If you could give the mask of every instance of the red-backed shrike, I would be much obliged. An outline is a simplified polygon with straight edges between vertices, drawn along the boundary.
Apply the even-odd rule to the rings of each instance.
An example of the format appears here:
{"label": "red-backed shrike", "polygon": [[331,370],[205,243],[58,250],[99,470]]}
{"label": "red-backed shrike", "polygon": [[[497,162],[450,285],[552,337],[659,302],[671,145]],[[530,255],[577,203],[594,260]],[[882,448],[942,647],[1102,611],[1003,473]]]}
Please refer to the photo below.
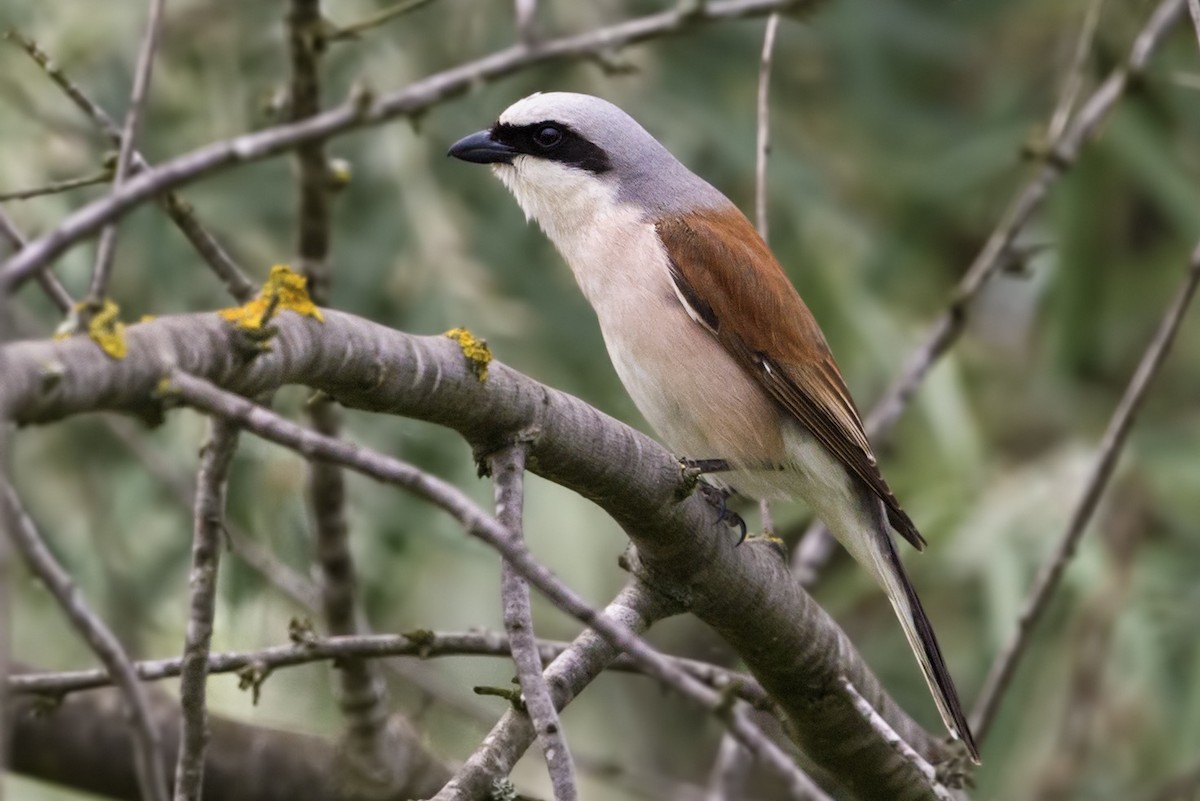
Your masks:
{"label": "red-backed shrike", "polygon": [[944,722],[977,762],[979,755],[930,623],[903,568],[890,528],[921,550],[925,542],[881,476],[855,406],[819,326],[752,224],[725,195],[691,172],[624,111],[597,97],[570,93],[538,93],[509,106],[492,127],[456,142],[448,154],[469,162],[490,164],[529,218],[536,220],[564,257],[596,313],[613,366],[638,408],[670,448],[690,458],[722,460],[730,468],[717,481],[741,494],[760,499],[803,499],[885,590],[925,676]]}

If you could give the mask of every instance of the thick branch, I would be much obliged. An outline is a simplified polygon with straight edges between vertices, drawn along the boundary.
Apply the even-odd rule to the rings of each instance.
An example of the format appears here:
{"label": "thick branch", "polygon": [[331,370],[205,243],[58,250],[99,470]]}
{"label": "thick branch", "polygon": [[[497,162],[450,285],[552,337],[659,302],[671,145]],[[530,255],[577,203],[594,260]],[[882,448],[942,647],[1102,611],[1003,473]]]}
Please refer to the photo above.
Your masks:
{"label": "thick branch", "polygon": [[45,422],[83,411],[115,408],[151,416],[162,414],[154,393],[161,376],[176,367],[250,396],[295,381],[324,390],[351,406],[419,418],[455,428],[485,453],[522,431],[540,432],[530,451],[530,469],[597,502],[617,520],[638,546],[632,565],[655,589],[671,593],[728,640],[791,720],[794,739],[825,769],[845,777],[854,792],[866,798],[929,798],[925,783],[862,718],[837,683],[843,674],[909,744],[935,764],[945,756],[944,748],[896,706],[831,619],[793,581],[772,546],[752,542],[738,548],[702,498],[680,499],[680,464],[659,445],[574,398],[543,386],[493,360],[485,383],[479,380],[456,342],[444,337],[414,337],[335,311],[325,311],[325,324],[285,312],[272,321],[278,332],[269,349],[247,361],[241,335],[213,313],[167,317],[127,328],[128,356],[119,362],[104,358],[90,340],[14,343],[3,348],[8,366],[1,391],[18,423]]}
{"label": "thick branch", "polygon": [[241,397],[177,369],[159,384],[159,393],[178,399],[201,411],[222,416],[250,432],[303,454],[306,458],[334,463],[376,480],[400,487],[449,513],[472,536],[492,547],[524,578],[563,611],[594,630],[615,647],[627,653],[651,674],[720,719],[747,749],[785,781],[793,801],[808,801],[822,794],[782,750],[761,731],[743,707],[726,699],[678,668],[625,627],[600,615],[576,592],[535,559],[523,542],[513,539],[502,525],[478,509],[466,495],[449,483],[394,458],[311,431]]}
{"label": "thick branch", "polygon": [[[15,698],[5,723],[12,746],[12,771],[102,796],[133,801],[139,797],[132,762],[128,725],[117,690],[102,690],[76,695],[50,710],[36,697]],[[336,746],[320,737],[248,725],[218,716],[210,716],[211,743],[205,754],[203,801],[327,801],[344,797],[344,780],[337,770]],[[424,749],[418,736],[410,731],[391,755],[402,782],[384,801],[399,801],[426,797],[444,784],[449,775],[446,767]],[[149,692],[151,714],[166,754],[176,750],[181,724],[177,700],[161,692]]]}

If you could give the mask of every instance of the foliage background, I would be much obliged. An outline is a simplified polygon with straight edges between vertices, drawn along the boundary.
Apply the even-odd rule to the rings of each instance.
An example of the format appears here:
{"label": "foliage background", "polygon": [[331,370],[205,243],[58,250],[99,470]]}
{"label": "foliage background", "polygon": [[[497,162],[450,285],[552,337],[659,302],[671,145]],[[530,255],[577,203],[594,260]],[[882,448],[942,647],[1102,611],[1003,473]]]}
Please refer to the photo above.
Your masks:
{"label": "foliage background", "polygon": [[[1200,57],[1182,25],[1026,234],[1030,260],[992,283],[975,306],[968,336],[934,371],[882,457],[887,476],[932,545],[909,564],[969,705],[1013,620],[1036,567],[1064,526],[1101,433],[1183,270],[1200,228]],[[771,89],[773,146],[769,174],[772,245],[823,326],[860,405],[868,408],[916,345],[1030,168],[1021,152],[1044,131],[1069,67],[1087,3],[1077,0],[839,0],[781,28]],[[486,172],[442,157],[454,138],[487,125],[508,103],[535,90],[592,91],[624,106],[685,162],[750,211],[754,185],[755,88],[763,21],[714,26],[620,54],[637,71],[610,75],[591,63],[536,67],[444,104],[420,120],[357,132],[330,143],[330,154],[350,160],[355,178],[335,204],[334,305],[403,330],[427,334],[466,324],[507,363],[645,429],[610,367],[593,316],[551,246]],[[1005,703],[979,775],[978,798],[1138,798],[1194,763],[1200,750],[1200,491],[1200,323],[1192,313],[1138,423],[1111,491]],[[203,423],[185,412],[138,436],[158,464],[151,471],[96,418],[21,433],[14,462],[20,491],[85,593],[138,656],[165,656],[181,649],[191,520],[164,483],[190,483]],[[139,149],[153,161],[269,123],[269,102],[286,80],[285,4],[172,0]],[[500,628],[496,559],[437,512],[350,476],[353,536],[368,614],[376,630]],[[584,768],[587,799],[663,798],[706,779],[720,727],[642,678],[603,678],[565,712],[565,728]],[[325,60],[327,103],[342,99],[354,81],[388,89],[512,42],[511,3],[444,0],[332,51]],[[0,192],[97,171],[106,145],[15,46],[0,47]],[[115,117],[123,113],[145,10],[140,2],[6,0],[0,22],[31,35]],[[293,255],[294,185],[290,161],[277,158],[224,174],[185,190],[207,224],[257,277]],[[222,289],[157,209],[144,208],[125,221],[111,293],[128,319],[228,305]],[[621,587],[619,529],[577,496],[533,478],[525,526],[535,552],[597,605]],[[470,695],[472,684],[506,684],[513,670],[504,660],[459,658],[403,665],[391,693],[446,758],[464,758],[501,706]],[[309,549],[301,460],[246,436],[232,473],[230,519],[306,573]],[[883,596],[848,561],[835,562],[815,589],[904,707],[936,730],[937,716]],[[275,674],[256,708],[227,675],[210,679],[213,710],[250,720],[333,734],[340,726],[323,665]],[[236,559],[225,560],[214,649],[244,649],[281,642],[297,608]],[[489,503],[467,447],[454,436],[423,424],[349,414],[350,434],[451,480]],[[47,595],[17,571],[14,653],[19,659],[53,669],[92,664]],[[1086,91],[1121,58],[1154,4],[1133,0],[1105,3],[1094,48],[1085,65]],[[569,33],[663,7],[650,1],[542,2],[542,30]],[[5,205],[29,236],[47,229],[99,188]],[[694,620],[669,621],[651,639],[673,652],[726,661],[721,643]],[[58,272],[77,295],[85,290],[93,253],[81,247],[60,261]],[[31,286],[20,297],[34,332],[47,336],[58,320]],[[329,0],[326,14],[343,25],[377,10],[366,0]],[[75,796],[8,776],[10,797],[53,800]],[[540,606],[539,634],[568,639],[572,622]],[[538,756],[527,757],[516,778],[546,796]],[[804,508],[776,508],[780,530],[791,533],[807,519]],[[281,393],[278,407],[298,412],[303,394]]]}

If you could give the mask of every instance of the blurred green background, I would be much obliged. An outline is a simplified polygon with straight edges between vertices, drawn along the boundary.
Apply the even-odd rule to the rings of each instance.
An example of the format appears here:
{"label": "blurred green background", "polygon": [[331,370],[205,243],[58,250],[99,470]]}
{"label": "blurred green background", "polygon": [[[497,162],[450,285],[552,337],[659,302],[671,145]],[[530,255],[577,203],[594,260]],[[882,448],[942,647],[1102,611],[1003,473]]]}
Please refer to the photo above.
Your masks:
{"label": "blurred green background", "polygon": [[[968,707],[1013,623],[1035,569],[1065,527],[1106,423],[1181,276],[1200,227],[1200,56],[1188,24],[1181,25],[1021,239],[1035,255],[993,282],[974,305],[967,336],[931,374],[882,456],[885,473],[932,546],[909,563]],[[1021,153],[1042,135],[1069,72],[1086,0],[836,0],[780,28],[771,90],[773,150],[769,169],[771,244],[824,328],[859,404],[866,409],[896,375],[1033,166]],[[492,177],[443,156],[455,138],[488,125],[507,104],[537,89],[598,93],[626,108],[681,159],[753,213],[756,77],[764,20],[707,27],[620,53],[633,71],[610,75],[591,62],[538,66],[443,104],[421,118],[338,137],[328,151],[352,163],[354,178],[334,207],[334,306],[409,332],[434,333],[461,325],[486,338],[500,360],[646,430],[608,363],[594,318],[553,249]],[[978,775],[977,798],[1139,799],[1197,762],[1200,746],[1200,323],[1192,313],[1141,414],[1109,493],[1007,697]],[[139,657],[164,657],[182,649],[191,516],[167,487],[191,484],[204,422],[182,411],[151,432],[125,426],[140,454],[97,417],[21,432],[13,464],[28,506],[85,594]],[[268,103],[288,79],[283,2],[171,0],[139,149],[154,162],[272,122]],[[393,491],[350,477],[350,512],[366,610],[375,630],[499,628],[497,560],[437,512]],[[640,677],[604,677],[565,712],[566,735],[580,758],[586,799],[682,798],[705,781],[721,731],[715,722]],[[327,105],[342,100],[356,80],[383,92],[511,43],[511,2],[442,0],[352,42],[334,45],[324,61]],[[96,172],[108,145],[16,46],[0,42],[0,192]],[[0,22],[29,34],[113,116],[123,115],[146,8],[143,2],[5,0]],[[279,158],[217,175],[182,193],[254,277],[293,257],[295,188],[291,161]],[[111,291],[127,319],[228,306],[223,289],[159,210],[147,206],[124,221]],[[506,684],[513,668],[500,658],[405,662],[390,680],[394,707],[408,711],[435,751],[450,760],[465,758],[504,703],[472,696],[472,684]],[[527,532],[535,552],[591,601],[602,605],[622,586],[620,530],[599,511],[569,492],[534,478],[527,499]],[[302,461],[246,436],[235,464],[229,500],[231,521],[302,574],[310,572]],[[814,588],[906,710],[938,732],[937,715],[886,601],[857,567],[837,560]],[[212,708],[223,715],[333,735],[340,731],[326,665],[276,673],[255,708],[230,675],[210,680]],[[224,560],[214,649],[246,649],[283,642],[296,607],[235,556]],[[449,479],[488,505],[491,487],[477,479],[469,448],[454,435],[417,422],[349,413],[349,435]],[[94,663],[42,590],[16,571],[14,655],[49,669]],[[1121,60],[1155,2],[1106,2],[1084,71],[1084,96]],[[670,5],[629,0],[585,2],[541,2],[540,27],[547,34],[578,32]],[[4,204],[29,237],[46,231],[102,188]],[[664,623],[651,639],[671,652],[728,662],[727,649],[696,620]],[[59,319],[31,284],[19,297],[29,331],[48,336]],[[67,254],[56,270],[76,295],[86,290],[94,247]],[[384,6],[364,0],[329,0],[326,15],[347,25]],[[536,599],[540,636],[571,638],[575,624]],[[9,797],[49,800],[78,796],[8,776]],[[526,757],[515,776],[520,786],[549,798],[539,756]],[[781,531],[794,532],[808,517],[802,507],[773,509]],[[303,391],[281,392],[276,407],[299,416]],[[759,776],[747,797],[770,798],[776,790]]]}

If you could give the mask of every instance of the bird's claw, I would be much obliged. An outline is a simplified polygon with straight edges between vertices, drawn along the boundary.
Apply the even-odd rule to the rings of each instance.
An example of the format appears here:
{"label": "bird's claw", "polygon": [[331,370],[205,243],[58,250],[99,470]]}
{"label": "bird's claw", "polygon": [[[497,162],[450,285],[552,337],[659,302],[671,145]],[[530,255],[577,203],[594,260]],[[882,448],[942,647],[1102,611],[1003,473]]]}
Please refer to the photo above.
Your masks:
{"label": "bird's claw", "polygon": [[747,525],[739,514],[728,508],[727,502],[730,492],[705,483],[701,483],[697,489],[707,502],[711,504],[718,512],[718,521],[723,522],[739,531],[739,537],[737,545],[741,545],[747,538]]}

